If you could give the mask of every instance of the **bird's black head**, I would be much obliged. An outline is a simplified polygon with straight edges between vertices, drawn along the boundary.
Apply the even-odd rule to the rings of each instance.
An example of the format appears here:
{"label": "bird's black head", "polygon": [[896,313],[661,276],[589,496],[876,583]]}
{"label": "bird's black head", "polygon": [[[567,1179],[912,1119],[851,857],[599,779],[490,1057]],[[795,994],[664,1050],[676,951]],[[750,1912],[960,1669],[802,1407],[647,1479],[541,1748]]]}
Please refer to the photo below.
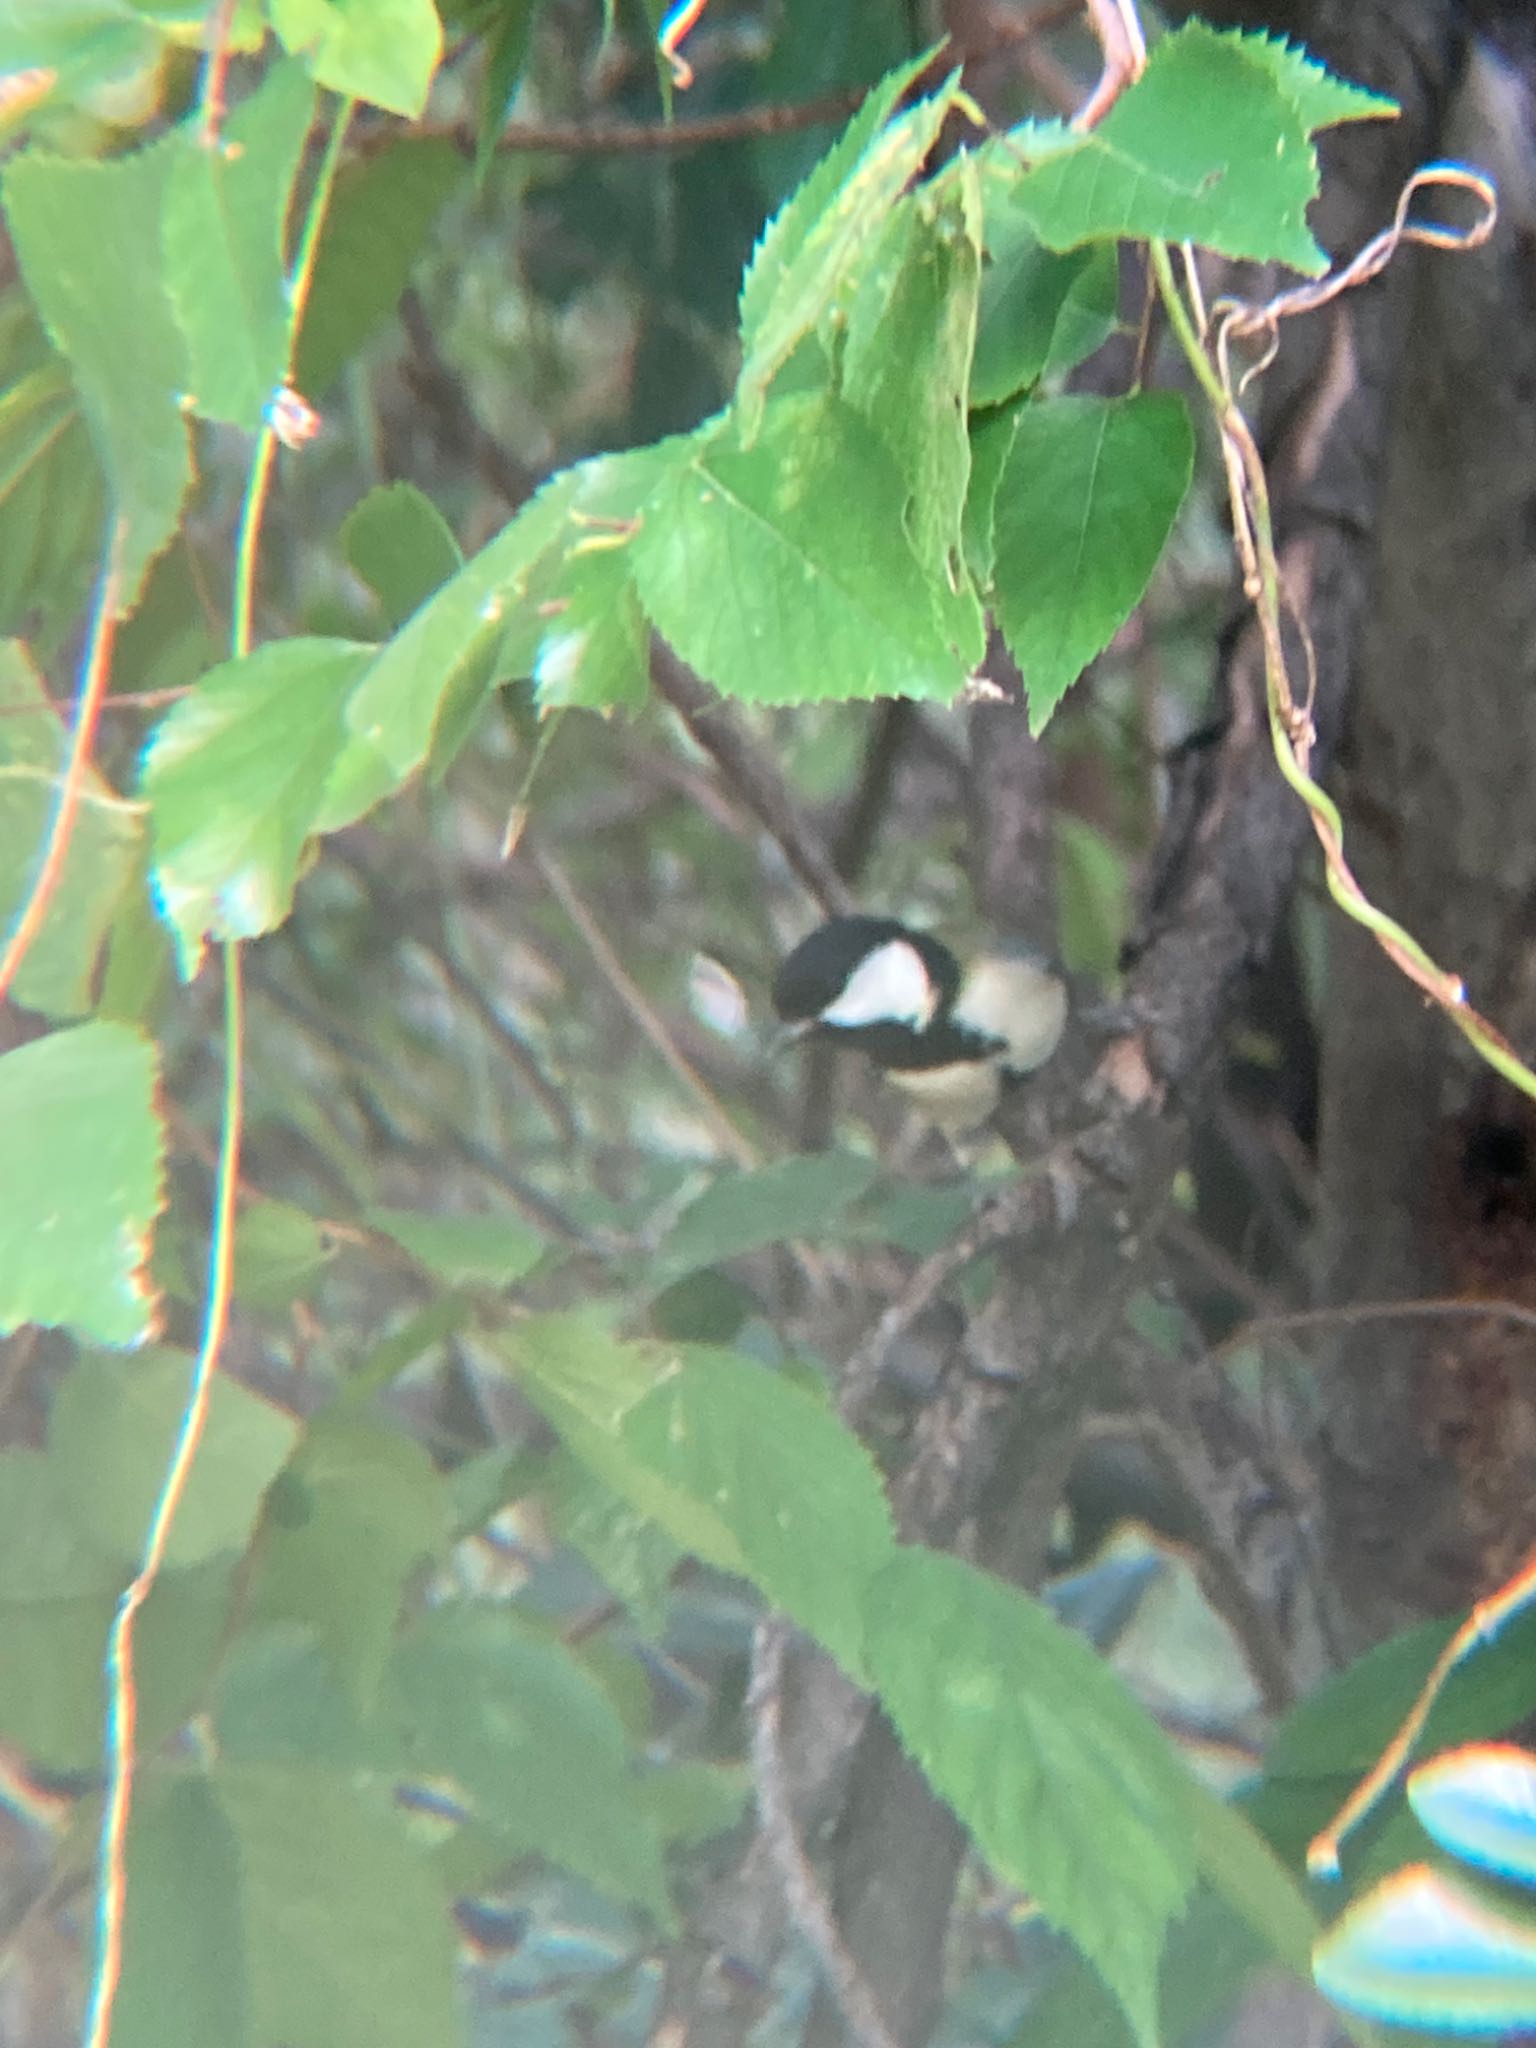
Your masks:
{"label": "bird's black head", "polygon": [[938,941],[889,918],[860,914],[832,918],[807,936],[783,962],[774,981],[773,1002],[780,1017],[791,1026],[819,1030],[891,1067],[915,1064],[934,1025],[945,1019],[960,987],[960,970],[954,956]]}

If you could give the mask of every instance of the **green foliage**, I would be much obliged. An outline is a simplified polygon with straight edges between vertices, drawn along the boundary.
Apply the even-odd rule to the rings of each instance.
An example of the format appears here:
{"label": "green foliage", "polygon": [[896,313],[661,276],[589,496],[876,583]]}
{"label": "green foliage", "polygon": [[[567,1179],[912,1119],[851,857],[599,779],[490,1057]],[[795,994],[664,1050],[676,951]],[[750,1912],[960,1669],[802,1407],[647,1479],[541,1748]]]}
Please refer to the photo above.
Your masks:
{"label": "green foliage", "polygon": [[0,1122],[7,1136],[0,1158],[0,1331],[9,1332],[26,1322],[67,1327],[102,1344],[130,1345],[142,1342],[154,1328],[154,1302],[146,1276],[151,1227],[162,1206],[163,1131],[154,1103],[156,1051],[143,1037],[122,1025],[92,1020],[19,1048],[0,1058]]}
{"label": "green foliage", "polygon": [[[972,1219],[975,1185],[889,1171],[878,1148],[792,1152],[784,1094],[742,1026],[684,1019],[684,963],[698,953],[750,989],[791,912],[755,831],[724,833],[692,745],[653,705],[654,637],[719,692],[811,804],[848,800],[871,699],[920,700],[935,760],[995,618],[1022,670],[1037,733],[1157,582],[1192,475],[1185,402],[1157,388],[1089,398],[1061,386],[1120,324],[1117,239],[1156,235],[1313,269],[1314,128],[1391,111],[1278,41],[1181,29],[1092,134],[1032,123],[982,143],[959,85],[904,48],[908,9],[789,6],[771,63],[791,100],[897,62],[771,218],[800,138],[640,167],[497,149],[513,95],[556,109],[600,64],[562,60],[574,18],[525,0],[273,0],[233,11],[232,104],[212,148],[193,102],[201,0],[26,0],[0,17],[0,71],[47,70],[3,186],[22,282],[0,297],[0,629],[0,889],[5,931],[23,914],[61,792],[63,653],[82,644],[89,583],[115,574],[116,682],[41,923],[9,992],[50,1031],[0,1056],[0,1330],[49,1329],[25,1446],[0,1448],[0,1740],[42,1768],[94,1772],[103,1741],[102,1648],[181,1429],[208,1263],[207,942],[244,944],[250,1018],[231,1326],[161,1574],[137,1623],[138,1755],[116,2043],[420,2047],[463,2040],[450,1903],[507,1895],[570,1969],[574,1917],[612,1933],[581,2003],[640,2034],[657,1937],[676,1934],[746,1793],[739,1698],[753,1625],[780,1610],[875,1698],[1001,1882],[1027,1895],[1076,1952],[1026,2038],[1173,2040],[1218,2012],[1256,1956],[1304,1969],[1311,1916],[1255,1829],[1206,1794],[1103,1658],[1019,1589],[898,1535],[881,1462],[837,1414],[815,1353],[846,1358],[912,1269]],[[1276,1745],[1266,1826],[1286,1851],[1339,1774],[1367,1761],[1403,1675],[1376,1666],[1307,1702]],[[1108,970],[1136,848],[1102,816],[1070,821],[1067,950]],[[620,955],[598,982],[530,866],[496,857],[525,803]],[[729,1170],[635,1047],[656,1022],[766,1163]],[[320,439],[288,454],[239,564],[236,528],[275,389],[329,406]],[[548,481],[509,516],[465,461],[494,433]],[[353,121],[333,188],[321,174],[322,90],[434,128]],[[246,571],[255,571],[255,651],[218,659]],[[413,279],[444,361],[390,325]],[[890,857],[891,890],[940,864],[915,828]],[[300,329],[293,261],[311,228],[316,256]],[[955,1298],[984,1302],[991,1271],[967,1261]],[[917,1435],[894,1423],[879,1452],[897,1470]],[[677,876],[709,877],[699,915]],[[901,1370],[930,1371],[918,1331]]]}

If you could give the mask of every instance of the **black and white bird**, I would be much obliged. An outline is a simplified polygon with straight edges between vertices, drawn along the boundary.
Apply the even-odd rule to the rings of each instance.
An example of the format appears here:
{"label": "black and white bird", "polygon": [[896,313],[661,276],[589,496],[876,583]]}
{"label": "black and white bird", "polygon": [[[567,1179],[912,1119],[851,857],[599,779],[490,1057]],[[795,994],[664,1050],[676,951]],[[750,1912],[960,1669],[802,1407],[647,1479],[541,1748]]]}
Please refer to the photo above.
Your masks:
{"label": "black and white bird", "polygon": [[868,1056],[932,1123],[954,1133],[983,1123],[996,1107],[1004,1078],[1029,1072],[1045,1063],[1060,1041],[1067,1015],[1066,985],[1035,955],[1021,947],[985,953],[964,969],[943,943],[890,918],[862,914],[834,917],[809,934],[782,962],[772,988],[774,1007],[793,1035],[809,1033]]}

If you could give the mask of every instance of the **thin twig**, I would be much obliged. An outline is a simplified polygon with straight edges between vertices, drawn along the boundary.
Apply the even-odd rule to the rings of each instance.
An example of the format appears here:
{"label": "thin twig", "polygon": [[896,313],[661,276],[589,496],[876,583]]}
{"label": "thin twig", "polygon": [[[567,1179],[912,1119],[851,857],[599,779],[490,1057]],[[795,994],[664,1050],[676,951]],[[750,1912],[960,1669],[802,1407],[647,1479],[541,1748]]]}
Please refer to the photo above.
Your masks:
{"label": "thin twig", "polygon": [[535,844],[530,850],[539,873],[582,938],[602,974],[637,1025],[675,1077],[694,1100],[724,1149],[743,1167],[758,1165],[757,1151],[738,1130],[712,1090],[677,1045],[663,1020],[625,968],[560,863],[544,848]]}
{"label": "thin twig", "polygon": [[213,150],[219,146],[221,129],[227,106],[225,89],[231,52],[230,45],[238,0],[212,0],[204,27],[205,58],[199,96],[200,104],[198,139],[203,148]]}
{"label": "thin twig", "polygon": [[869,1985],[841,1936],[830,1900],[804,1849],[796,1826],[783,1753],[782,1705],[789,1625],[782,1617],[772,1616],[759,1623],[755,1633],[747,1708],[751,1724],[753,1774],[762,1836],[778,1868],[794,1925],[811,1947],[852,2041],[860,2048],[900,2048]]}
{"label": "thin twig", "polygon": [[1258,1315],[1241,1325],[1208,1353],[1213,1361],[1227,1358],[1272,1336],[1285,1336],[1300,1331],[1325,1331],[1381,1321],[1454,1320],[1484,1319],[1504,1322],[1536,1332],[1536,1310],[1503,1297],[1425,1297],[1404,1300],[1348,1303],[1341,1306]]}
{"label": "thin twig", "polygon": [[652,673],[654,687],[678,714],[692,737],[714,760],[725,780],[778,845],[789,865],[819,905],[830,916],[853,908],[847,885],[819,837],[806,825],[776,763],[756,742],[735,710],[691,674],[662,642],[653,646]]}

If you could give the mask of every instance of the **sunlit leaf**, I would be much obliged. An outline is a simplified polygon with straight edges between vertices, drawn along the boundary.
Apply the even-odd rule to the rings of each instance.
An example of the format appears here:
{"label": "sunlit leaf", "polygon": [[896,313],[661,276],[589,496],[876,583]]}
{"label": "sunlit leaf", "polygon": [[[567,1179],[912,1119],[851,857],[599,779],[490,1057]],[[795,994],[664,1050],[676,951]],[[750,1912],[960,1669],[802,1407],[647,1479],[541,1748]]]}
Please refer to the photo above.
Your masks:
{"label": "sunlit leaf", "polygon": [[129,609],[150,563],[171,538],[191,476],[191,455],[182,399],[188,388],[187,352],[166,291],[160,233],[166,186],[182,145],[175,137],[111,161],[57,158],[30,150],[7,166],[3,203],[27,286],[57,346],[71,365],[109,482],[120,530],[116,551],[121,609]]}
{"label": "sunlit leaf", "polygon": [[268,0],[268,10],[274,28],[289,51],[306,56],[318,84],[411,118],[421,115],[442,51],[442,28],[433,0]]}
{"label": "sunlit leaf", "polygon": [[135,1031],[119,1023],[87,1022],[19,1047],[0,1060],[0,1281],[0,1335],[26,1322],[66,1327],[106,1345],[138,1345],[153,1332],[157,1307],[146,1273],[150,1228],[163,1203],[162,1168],[163,1134],[155,1104],[157,1061],[154,1047]]}

